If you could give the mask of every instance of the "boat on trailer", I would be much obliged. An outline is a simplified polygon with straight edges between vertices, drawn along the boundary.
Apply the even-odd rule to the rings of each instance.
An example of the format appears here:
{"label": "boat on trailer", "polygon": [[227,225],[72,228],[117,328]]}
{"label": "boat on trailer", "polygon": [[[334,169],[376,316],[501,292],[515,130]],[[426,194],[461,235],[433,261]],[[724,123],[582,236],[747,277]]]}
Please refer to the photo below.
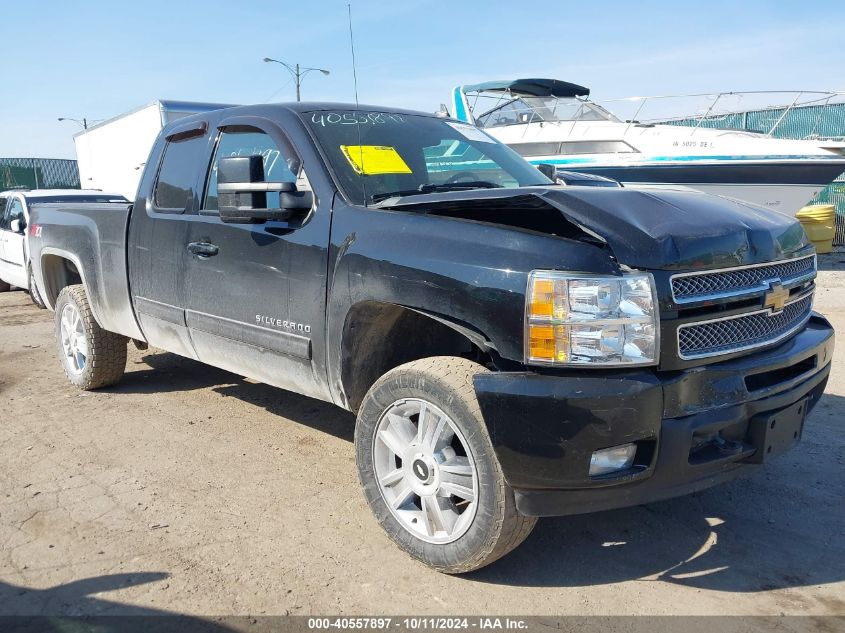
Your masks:
{"label": "boat on trailer", "polygon": [[635,117],[624,121],[604,106],[589,99],[590,90],[584,86],[553,79],[532,78],[489,82],[455,87],[452,97],[452,117],[477,126],[514,149],[533,164],[551,164],[559,168],[594,174],[616,180],[627,186],[658,187],[684,186],[710,193],[738,199],[793,215],[845,170],[845,156],[833,147],[822,148],[817,140],[793,140],[774,138],[770,133],[733,129],[717,129],[709,126],[645,122]]}

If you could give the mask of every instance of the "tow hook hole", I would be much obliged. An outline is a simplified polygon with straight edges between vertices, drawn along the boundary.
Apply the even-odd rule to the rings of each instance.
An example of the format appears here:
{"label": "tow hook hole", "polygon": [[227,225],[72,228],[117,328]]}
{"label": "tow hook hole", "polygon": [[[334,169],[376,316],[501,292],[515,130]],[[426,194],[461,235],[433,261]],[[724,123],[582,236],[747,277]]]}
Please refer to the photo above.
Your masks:
{"label": "tow hook hole", "polygon": [[776,420],[772,420],[770,427],[772,429],[774,429],[776,425]]}
{"label": "tow hook hole", "polygon": [[772,451],[772,446],[769,446],[767,450],[767,453],[771,453]]}
{"label": "tow hook hole", "polygon": [[798,431],[794,432],[794,439],[797,439],[798,437],[798,432],[796,432]]}

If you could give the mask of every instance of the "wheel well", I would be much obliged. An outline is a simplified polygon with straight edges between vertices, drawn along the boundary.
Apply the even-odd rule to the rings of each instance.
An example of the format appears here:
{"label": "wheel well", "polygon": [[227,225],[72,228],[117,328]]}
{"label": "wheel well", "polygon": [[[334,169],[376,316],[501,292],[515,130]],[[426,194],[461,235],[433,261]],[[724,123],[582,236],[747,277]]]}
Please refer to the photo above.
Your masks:
{"label": "wheel well", "polygon": [[379,377],[401,364],[428,357],[445,355],[465,357],[486,365],[491,362],[490,356],[464,335],[435,319],[403,306],[379,302],[364,302],[353,307],[347,316],[343,331],[341,345],[341,379],[348,406],[353,411],[357,411],[366,393]]}
{"label": "wheel well", "polygon": [[74,263],[68,259],[59,255],[46,255],[42,257],[41,266],[42,277],[45,295],[41,298],[50,306],[54,306],[59,294],[63,288],[71,285],[83,283],[81,277]]}

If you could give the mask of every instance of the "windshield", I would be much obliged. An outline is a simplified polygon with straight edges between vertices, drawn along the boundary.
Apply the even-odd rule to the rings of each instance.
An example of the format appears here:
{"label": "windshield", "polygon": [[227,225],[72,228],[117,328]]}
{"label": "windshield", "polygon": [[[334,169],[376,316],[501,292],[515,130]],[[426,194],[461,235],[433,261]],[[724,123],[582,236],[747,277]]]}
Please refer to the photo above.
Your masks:
{"label": "windshield", "polygon": [[354,204],[370,204],[395,195],[409,195],[455,189],[549,185],[553,183],[511,149],[495,140],[477,128],[460,122],[427,116],[370,111],[309,111],[302,115],[322,148],[345,196]]}
{"label": "windshield", "polygon": [[476,117],[477,124],[482,127],[493,127],[540,122],[581,121],[605,121],[620,122],[614,115],[602,107],[594,103],[576,98],[570,99],[551,97],[519,97],[496,106],[484,113]]}

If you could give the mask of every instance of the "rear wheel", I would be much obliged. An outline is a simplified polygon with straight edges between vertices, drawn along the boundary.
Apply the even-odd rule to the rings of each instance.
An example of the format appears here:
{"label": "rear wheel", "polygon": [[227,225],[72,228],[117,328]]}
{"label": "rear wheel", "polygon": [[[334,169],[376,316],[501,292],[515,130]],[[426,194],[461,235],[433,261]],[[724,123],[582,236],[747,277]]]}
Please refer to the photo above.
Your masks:
{"label": "rear wheel", "polygon": [[63,288],[57,300],[55,312],[57,349],[68,379],[76,386],[84,390],[91,390],[115,384],[121,379],[125,370],[128,338],[102,329],[94,318],[83,285],[74,285]]}
{"label": "rear wheel", "polygon": [[364,398],[356,423],[355,440],[359,476],[368,502],[375,516],[392,540],[408,553],[435,569],[448,573],[468,572],[491,563],[511,551],[529,535],[536,522],[535,518],[522,516],[517,512],[512,489],[506,484],[484,424],[473,386],[472,376],[487,370],[475,363],[458,357],[435,357],[405,364],[389,372],[379,379]]}
{"label": "rear wheel", "polygon": [[10,284],[1,280],[0,281],[0,292],[6,292],[10,290],[11,288]]}
{"label": "rear wheel", "polygon": [[31,266],[29,268],[29,293],[32,301],[38,308],[45,309],[46,307],[36,285],[34,273],[33,272]]}

